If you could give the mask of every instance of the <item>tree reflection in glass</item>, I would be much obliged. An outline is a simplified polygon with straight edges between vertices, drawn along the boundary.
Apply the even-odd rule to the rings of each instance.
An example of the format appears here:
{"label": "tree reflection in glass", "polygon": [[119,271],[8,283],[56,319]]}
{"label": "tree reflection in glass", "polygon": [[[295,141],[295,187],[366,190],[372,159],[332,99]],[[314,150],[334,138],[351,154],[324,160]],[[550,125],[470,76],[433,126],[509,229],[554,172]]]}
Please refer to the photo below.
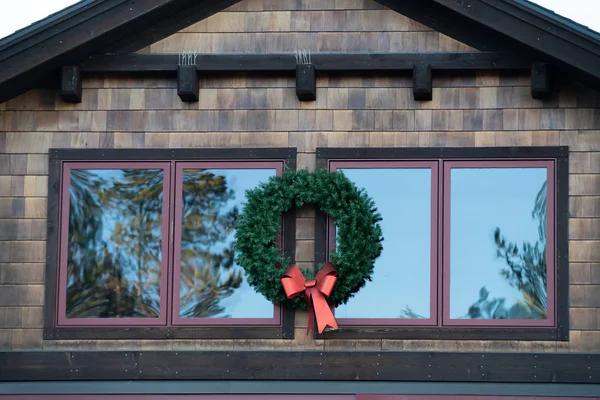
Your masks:
{"label": "tree reflection in glass", "polygon": [[245,197],[245,191],[258,186],[260,182],[265,182],[277,172],[273,169],[183,169],[182,217],[181,224],[180,298],[179,317],[184,318],[273,318],[274,305],[257,293],[247,284],[241,267],[234,263],[234,251],[232,247],[234,236],[234,224]]}
{"label": "tree reflection in glass", "polygon": [[450,317],[457,319],[546,319],[548,310],[546,247],[546,224],[547,168],[452,168],[451,173],[451,182]]}
{"label": "tree reflection in glass", "polygon": [[162,169],[100,169],[96,170],[70,170],[68,254],[66,300],[66,317],[71,318],[158,318],[160,313],[160,291],[163,197],[164,173]]}

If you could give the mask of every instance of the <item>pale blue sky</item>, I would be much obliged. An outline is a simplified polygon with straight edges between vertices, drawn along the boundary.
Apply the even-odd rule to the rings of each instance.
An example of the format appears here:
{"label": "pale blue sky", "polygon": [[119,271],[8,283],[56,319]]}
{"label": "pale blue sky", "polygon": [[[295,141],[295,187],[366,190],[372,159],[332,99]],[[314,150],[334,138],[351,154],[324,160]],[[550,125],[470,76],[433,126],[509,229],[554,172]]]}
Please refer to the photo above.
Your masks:
{"label": "pale blue sky", "polygon": [[367,189],[368,194],[375,200],[377,207],[383,218],[382,225],[384,239],[382,256],[376,261],[372,282],[368,282],[348,303],[336,309],[336,316],[340,318],[397,318],[405,306],[410,306],[413,311],[428,318],[430,310],[429,294],[430,290],[431,212],[431,169],[343,169],[345,175],[358,186]]}
{"label": "pale blue sky", "polygon": [[[7,36],[17,30],[46,17],[51,14],[77,2],[73,0],[21,0],[17,1],[7,0],[2,0],[3,11],[0,15],[0,38]],[[565,17],[570,18],[595,30],[600,32],[600,2],[596,0],[537,0],[533,2],[550,9]]]}
{"label": "pale blue sky", "polygon": [[[522,298],[521,294],[509,285],[498,273],[507,266],[504,261],[497,258],[493,235],[495,228],[499,227],[506,238],[520,245],[524,242],[535,243],[538,238],[538,222],[532,218],[535,198],[546,179],[547,171],[543,168],[496,168],[492,169],[453,169],[451,175],[451,234],[450,317],[463,318],[471,305],[477,301],[480,288],[486,286],[492,297],[505,298],[507,308]],[[383,219],[384,250],[375,265],[373,279],[346,304],[336,309],[336,316],[342,318],[397,318],[406,305],[423,317],[429,317],[430,297],[430,247],[431,173],[425,169],[344,169],[344,173],[374,199]]]}

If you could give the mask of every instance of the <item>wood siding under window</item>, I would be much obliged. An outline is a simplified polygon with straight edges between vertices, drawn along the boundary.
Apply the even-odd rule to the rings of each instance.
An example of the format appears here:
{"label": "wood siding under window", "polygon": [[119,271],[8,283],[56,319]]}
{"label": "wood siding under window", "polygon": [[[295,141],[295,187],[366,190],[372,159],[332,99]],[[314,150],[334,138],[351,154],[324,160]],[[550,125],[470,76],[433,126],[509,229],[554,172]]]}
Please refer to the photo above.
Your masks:
{"label": "wood siding under window", "polygon": [[[412,95],[412,78],[394,76],[330,76],[318,73],[316,102],[298,102],[295,92],[295,80],[290,77],[230,76],[200,78],[200,102],[183,104],[177,95],[176,79],[105,76],[84,77],[82,104],[64,104],[55,90],[38,89],[0,105],[0,350],[22,349],[67,350],[149,349],[282,350],[418,350],[530,352],[591,352],[600,348],[600,93],[574,84],[561,86],[549,101],[532,100],[529,74],[480,73],[460,76],[434,75],[432,102],[414,102]],[[570,237],[570,342],[373,340],[314,339],[306,334],[307,313],[296,313],[295,340],[42,341],[47,197],[48,148],[183,148],[298,147],[298,168],[315,169],[317,147],[408,147],[555,146],[570,146],[570,219],[568,228]],[[217,52],[237,51],[235,36],[256,29],[247,39],[268,47],[247,47],[249,52],[292,51],[302,47],[314,51],[455,51],[471,49],[423,26],[368,1],[247,1],[150,47],[146,52],[212,51]],[[311,267],[314,259],[314,208],[306,207],[298,212],[296,257],[300,267]],[[263,9],[261,4],[341,5],[301,11]],[[374,31],[385,18],[392,18],[397,34],[341,32]],[[340,32],[316,33],[331,22]],[[345,24],[333,21],[344,10]],[[200,42],[211,47],[198,48]]]}

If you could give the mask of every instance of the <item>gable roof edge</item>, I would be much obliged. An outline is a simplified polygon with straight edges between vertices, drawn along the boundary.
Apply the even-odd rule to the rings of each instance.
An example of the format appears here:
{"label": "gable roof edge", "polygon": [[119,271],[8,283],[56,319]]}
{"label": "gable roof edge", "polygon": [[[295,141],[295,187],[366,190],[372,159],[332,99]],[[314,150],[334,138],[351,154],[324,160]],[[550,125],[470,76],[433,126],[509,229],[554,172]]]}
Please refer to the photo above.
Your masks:
{"label": "gable roof edge", "polygon": [[565,22],[548,14],[541,14],[539,9],[530,3],[514,0],[463,0],[459,2],[455,0],[433,0],[434,2],[470,19],[486,26],[514,40],[582,72],[595,80],[600,81],[600,41],[596,39],[596,35],[585,34],[581,27],[566,26]]}
{"label": "gable roof edge", "polygon": [[[241,0],[146,0],[142,1],[122,0],[83,0],[74,5],[56,13],[15,33],[0,41],[0,103],[34,87],[49,73],[66,64],[78,64],[92,54],[102,52],[133,52],[147,45],[144,41],[157,41]],[[526,58],[554,62],[578,79],[600,88],[600,34],[526,0],[374,0],[483,51],[509,50]]]}

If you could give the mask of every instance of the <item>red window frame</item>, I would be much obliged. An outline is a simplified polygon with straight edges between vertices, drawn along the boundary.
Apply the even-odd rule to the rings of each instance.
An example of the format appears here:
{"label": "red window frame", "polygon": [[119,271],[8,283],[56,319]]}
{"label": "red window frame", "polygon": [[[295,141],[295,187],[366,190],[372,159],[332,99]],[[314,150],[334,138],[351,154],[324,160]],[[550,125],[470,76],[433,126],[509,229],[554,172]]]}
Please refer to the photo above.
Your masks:
{"label": "red window frame", "polygon": [[[431,209],[430,252],[431,256],[430,261],[430,311],[429,318],[420,319],[384,318],[337,318],[338,323],[343,326],[370,326],[374,325],[381,326],[413,326],[417,325],[426,326],[436,326],[436,321],[438,297],[437,282],[432,278],[438,274],[437,252],[438,232],[438,179],[439,174],[437,162],[433,161],[417,161],[409,160],[405,161],[388,160],[384,161],[333,161],[328,165],[331,172],[341,169],[379,169],[386,168],[409,169],[431,169]],[[328,225],[328,249],[335,248],[335,239],[336,235],[334,222],[330,221]]]}
{"label": "red window frame", "polygon": [[[60,254],[58,266],[59,276],[57,281],[58,305],[57,326],[71,327],[84,326],[161,326],[167,324],[168,272],[169,250],[169,218],[171,183],[170,163],[160,162],[78,162],[64,162],[62,170],[62,184],[60,221]],[[68,248],[67,250],[68,236],[70,198],[69,194],[71,182],[70,178],[72,170],[92,170],[144,169],[162,169],[164,174],[163,179],[162,233],[161,256],[160,297],[160,318],[66,318],[66,293]]]}
{"label": "red window frame", "polygon": [[[296,150],[280,149],[106,149],[50,150],[50,161],[48,213],[48,233],[44,330],[44,339],[172,339],[195,338],[223,339],[234,338],[260,339],[293,338],[294,311],[274,304],[273,318],[179,318],[179,261],[181,245],[181,212],[183,168],[226,169],[272,169],[280,176],[284,169],[295,169]],[[66,318],[66,308],[68,241],[69,195],[71,170],[163,169],[164,173],[163,187],[160,295],[160,316],[156,318]],[[290,212],[282,217],[282,234],[277,240],[288,257],[294,260],[295,248],[295,212]]]}
{"label": "red window frame", "polygon": [[[433,165],[432,174],[438,182],[432,183],[432,197],[438,196],[434,201],[438,211],[432,211],[432,237],[436,238],[436,245],[431,247],[432,264],[436,264],[435,275],[431,274],[431,302],[436,304],[434,322],[431,314],[429,319],[400,319],[338,318],[339,329],[316,336],[342,338],[452,339],[506,340],[568,340],[568,234],[557,230],[556,225],[568,225],[568,149],[564,147],[543,148],[373,148],[363,149],[323,148],[317,149],[317,166],[332,171],[345,168],[389,168],[418,165]],[[452,168],[473,168],[546,168],[548,185],[547,216],[547,269],[548,318],[543,320],[522,319],[502,320],[449,319],[450,295],[450,197],[450,175]],[[316,216],[320,221],[317,226],[324,225],[325,248],[320,248],[317,241],[315,252],[317,262],[324,262],[335,245],[335,226],[322,214]]]}
{"label": "red window frame", "polygon": [[[443,280],[443,301],[442,326],[448,326],[489,327],[493,326],[510,327],[556,327],[555,311],[556,307],[555,256],[555,216],[556,212],[555,201],[556,196],[555,187],[555,163],[551,160],[539,160],[533,161],[521,160],[488,161],[478,160],[476,161],[444,161],[443,199],[440,203],[440,208],[443,212],[443,232],[442,236],[443,260],[449,260],[442,263],[441,275]],[[450,265],[451,217],[452,209],[450,197],[451,191],[451,170],[460,168],[547,168],[547,201],[546,205],[547,211],[546,225],[547,239],[547,290],[548,318],[544,320],[516,319],[507,320],[497,319],[455,319],[449,318],[450,310]]]}
{"label": "red window frame", "polygon": [[181,325],[221,325],[225,326],[238,325],[248,325],[252,326],[263,325],[277,325],[281,323],[281,306],[277,305],[274,308],[274,313],[273,318],[179,318],[180,300],[178,294],[180,290],[180,284],[181,240],[182,210],[181,206],[183,195],[183,191],[179,189],[183,187],[183,169],[275,169],[278,176],[281,176],[283,169],[283,163],[276,161],[248,161],[238,162],[234,161],[222,162],[200,161],[202,162],[181,162],[176,164],[176,187],[178,188],[175,192],[175,216],[174,221],[175,231],[174,243],[173,248],[174,254],[172,267],[173,285],[171,324],[174,326]]}

